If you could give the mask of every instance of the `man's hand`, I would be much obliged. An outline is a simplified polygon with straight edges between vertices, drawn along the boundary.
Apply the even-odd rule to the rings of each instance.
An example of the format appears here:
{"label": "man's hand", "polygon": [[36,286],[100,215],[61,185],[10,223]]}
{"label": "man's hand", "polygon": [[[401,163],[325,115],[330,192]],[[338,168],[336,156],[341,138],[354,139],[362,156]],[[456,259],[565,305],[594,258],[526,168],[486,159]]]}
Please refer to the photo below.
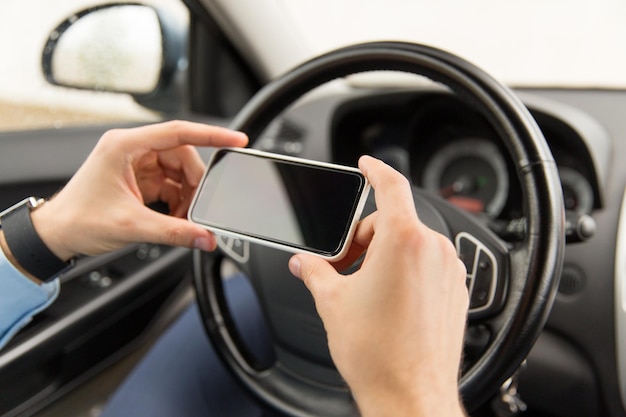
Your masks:
{"label": "man's hand", "polygon": [[[94,255],[117,249],[134,242],[150,242],[212,250],[216,244],[214,236],[208,231],[189,222],[184,218],[204,171],[204,164],[193,146],[220,146],[243,147],[248,141],[245,134],[218,127],[189,122],[175,121],[129,129],[117,129],[105,133],[85,162],[65,187],[54,197],[32,213],[33,224],[44,242],[59,258],[68,259],[78,254]],[[150,209],[145,204],[161,201],[168,204],[171,215],[164,215]]]}
{"label": "man's hand", "polygon": [[358,164],[375,190],[377,211],[361,221],[355,235],[350,261],[367,251],[360,270],[349,276],[339,275],[332,265],[320,258],[309,255],[295,255],[290,261],[290,271],[300,277],[311,291],[328,335],[330,351],[340,372],[350,386],[363,414],[371,416],[394,415],[462,416],[463,412],[458,395],[458,377],[469,298],[465,283],[466,271],[449,239],[425,226],[417,216],[408,180],[382,162],[369,157],[362,157]]}

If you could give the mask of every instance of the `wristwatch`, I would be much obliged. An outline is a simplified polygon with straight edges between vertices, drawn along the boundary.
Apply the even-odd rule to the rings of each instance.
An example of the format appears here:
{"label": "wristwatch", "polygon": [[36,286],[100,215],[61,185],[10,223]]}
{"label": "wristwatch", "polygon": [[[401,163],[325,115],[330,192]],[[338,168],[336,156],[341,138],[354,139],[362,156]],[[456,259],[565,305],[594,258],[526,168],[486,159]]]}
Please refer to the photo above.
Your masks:
{"label": "wristwatch", "polygon": [[3,232],[6,243],[13,256],[22,268],[39,280],[46,282],[53,280],[73,265],[72,261],[66,262],[51,252],[35,230],[31,220],[31,211],[44,203],[45,199],[29,197],[0,213],[0,227]]}

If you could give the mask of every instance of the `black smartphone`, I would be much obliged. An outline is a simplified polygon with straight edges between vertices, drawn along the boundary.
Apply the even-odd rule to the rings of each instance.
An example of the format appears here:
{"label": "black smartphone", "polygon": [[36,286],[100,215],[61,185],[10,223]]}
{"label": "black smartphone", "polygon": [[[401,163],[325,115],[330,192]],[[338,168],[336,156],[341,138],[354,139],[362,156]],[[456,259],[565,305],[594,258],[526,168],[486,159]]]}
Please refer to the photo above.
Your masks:
{"label": "black smartphone", "polygon": [[263,152],[251,149],[221,148],[214,152],[192,202],[188,215],[189,220],[218,234],[241,239],[289,251],[314,253],[329,260],[337,260],[344,256],[366,201],[370,186],[363,174],[356,168]]}

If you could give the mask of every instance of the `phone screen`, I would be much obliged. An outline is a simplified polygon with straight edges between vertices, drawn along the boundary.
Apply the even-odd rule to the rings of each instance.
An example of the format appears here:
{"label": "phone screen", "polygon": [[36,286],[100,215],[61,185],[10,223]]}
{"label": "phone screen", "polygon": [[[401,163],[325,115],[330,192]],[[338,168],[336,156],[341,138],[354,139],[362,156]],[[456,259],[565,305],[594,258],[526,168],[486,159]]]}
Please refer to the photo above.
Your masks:
{"label": "phone screen", "polygon": [[362,207],[369,187],[363,175],[357,169],[344,167],[253,151],[226,149],[218,149],[212,158],[190,210],[189,219],[217,232],[223,231],[261,243],[268,242],[286,249],[306,251],[329,257],[339,255],[350,235]]}

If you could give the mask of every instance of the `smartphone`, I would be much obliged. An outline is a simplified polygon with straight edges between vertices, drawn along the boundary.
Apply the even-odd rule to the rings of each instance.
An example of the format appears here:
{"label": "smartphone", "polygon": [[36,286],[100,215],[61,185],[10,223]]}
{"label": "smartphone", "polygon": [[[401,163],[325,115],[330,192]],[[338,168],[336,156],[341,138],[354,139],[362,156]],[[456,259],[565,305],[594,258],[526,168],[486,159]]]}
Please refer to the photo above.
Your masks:
{"label": "smartphone", "polygon": [[363,174],[356,168],[269,153],[251,149],[231,148],[220,148],[214,152],[192,202],[188,214],[189,220],[216,233],[292,252],[304,252],[316,254],[330,260],[337,260],[344,256],[350,242],[366,201],[370,186]]}

